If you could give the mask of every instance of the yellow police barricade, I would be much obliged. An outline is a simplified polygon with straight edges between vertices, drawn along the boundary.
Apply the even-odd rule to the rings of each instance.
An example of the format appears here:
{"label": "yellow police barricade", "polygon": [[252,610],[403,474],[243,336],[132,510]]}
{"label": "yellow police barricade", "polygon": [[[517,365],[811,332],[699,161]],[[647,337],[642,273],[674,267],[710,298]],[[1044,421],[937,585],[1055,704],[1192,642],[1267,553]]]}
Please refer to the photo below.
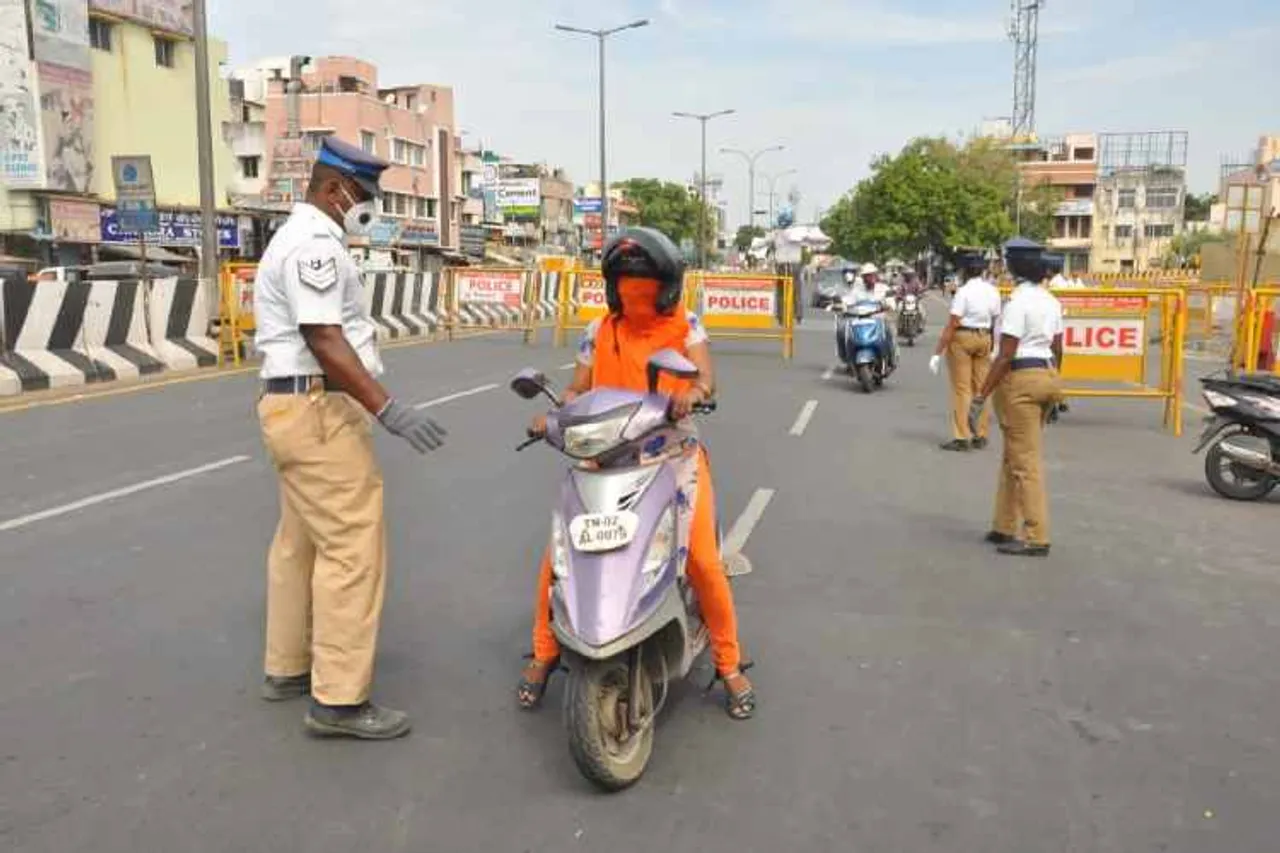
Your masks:
{"label": "yellow police barricade", "polygon": [[534,271],[511,267],[453,267],[446,270],[445,313],[444,324],[448,340],[495,331],[521,331],[525,343],[532,343],[536,331],[534,305],[537,289]]}
{"label": "yellow police barricade", "polygon": [[559,296],[562,280],[574,269],[574,260],[568,256],[546,255],[537,257],[535,276],[535,287],[536,291],[532,307],[535,329],[549,325],[555,327],[560,323]]}
{"label": "yellow police barricade", "polygon": [[[1176,435],[1181,435],[1185,332],[1187,321],[1187,296],[1184,287],[1143,288],[1094,288],[1086,289],[1056,289],[1052,291],[1064,308],[1064,323],[1062,376],[1067,397],[1148,399],[1164,401],[1163,424]],[[1159,361],[1159,380],[1153,385],[1147,377],[1156,357]]]}
{"label": "yellow police barricade", "polygon": [[781,340],[784,359],[791,359],[794,351],[793,281],[791,277],[768,274],[726,274],[695,271],[686,275],[686,304],[699,315],[704,326],[712,338],[744,340]]}
{"label": "yellow police barricade", "polygon": [[555,346],[564,346],[569,332],[583,329],[593,320],[605,316],[608,312],[605,285],[599,269],[573,268],[560,277],[557,304],[557,320],[555,338]]}
{"label": "yellow police barricade", "polygon": [[1255,289],[1248,293],[1246,300],[1245,321],[1242,325],[1243,347],[1237,347],[1240,356],[1238,363],[1248,372],[1262,370],[1280,374],[1280,360],[1277,356],[1280,344],[1280,287],[1270,286]]}
{"label": "yellow police barricade", "polygon": [[254,313],[254,285],[258,264],[251,262],[226,262],[221,265],[219,275],[219,309],[217,337],[218,343],[218,363],[220,367],[229,360],[236,366],[240,365],[244,354],[244,341],[253,337],[256,332]]}

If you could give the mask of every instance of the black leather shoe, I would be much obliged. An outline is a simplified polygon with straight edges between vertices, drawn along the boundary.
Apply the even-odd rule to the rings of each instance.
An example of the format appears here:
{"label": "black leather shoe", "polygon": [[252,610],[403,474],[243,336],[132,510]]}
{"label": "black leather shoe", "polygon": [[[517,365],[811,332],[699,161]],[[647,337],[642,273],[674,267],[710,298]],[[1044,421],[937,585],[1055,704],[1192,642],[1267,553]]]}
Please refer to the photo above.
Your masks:
{"label": "black leather shoe", "polygon": [[972,449],[977,450],[985,449],[988,445],[988,439],[984,437],[972,439],[971,445]]}
{"label": "black leather shoe", "polygon": [[411,722],[404,712],[382,707],[370,702],[355,706],[325,706],[313,700],[304,721],[307,730],[314,735],[324,737],[346,737],[370,740],[387,740],[402,737],[411,731]]}
{"label": "black leather shoe", "polygon": [[947,451],[966,452],[971,449],[970,442],[964,440],[957,439],[941,444],[940,448]]}
{"label": "black leather shoe", "polygon": [[1018,541],[1001,544],[997,548],[998,552],[1005,555],[1024,557],[1048,557],[1050,550],[1050,546],[1046,544],[1032,544]]}
{"label": "black leather shoe", "polygon": [[267,701],[285,701],[305,696],[310,693],[311,683],[310,674],[306,673],[298,676],[265,676],[261,689],[260,696]]}
{"label": "black leather shoe", "polygon": [[1001,545],[1016,542],[1016,537],[993,530],[986,534],[985,541],[992,544]]}

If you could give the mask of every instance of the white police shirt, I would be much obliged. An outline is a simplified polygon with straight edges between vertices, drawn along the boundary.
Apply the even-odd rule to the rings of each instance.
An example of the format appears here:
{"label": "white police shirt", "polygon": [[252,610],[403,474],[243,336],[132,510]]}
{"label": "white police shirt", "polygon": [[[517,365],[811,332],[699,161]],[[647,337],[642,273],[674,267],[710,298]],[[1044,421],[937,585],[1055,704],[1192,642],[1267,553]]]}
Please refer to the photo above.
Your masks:
{"label": "white police shirt", "polygon": [[853,285],[841,298],[843,303],[848,309],[860,302],[876,302],[888,305],[891,296],[889,287],[883,282],[878,282],[872,287],[867,287],[866,282],[860,281]]}
{"label": "white police shirt", "polygon": [[949,314],[958,318],[960,327],[965,329],[990,330],[1001,313],[1001,298],[998,288],[983,277],[975,277],[970,279],[955,292]]}
{"label": "white police shirt", "polygon": [[254,288],[254,309],[257,331],[255,346],[265,356],[260,376],[268,378],[324,374],[323,369],[308,347],[299,327],[305,325],[340,325],[346,339],[371,375],[378,376],[384,370],[376,345],[376,329],[365,308],[363,287],[359,269],[345,248],[342,228],[318,208],[300,202],[271,240],[258,267]]}
{"label": "white police shirt", "polygon": [[1033,358],[1051,360],[1053,356],[1052,344],[1055,338],[1063,333],[1064,327],[1062,306],[1058,299],[1044,287],[1024,280],[1015,289],[1003,313],[1001,328],[1001,334],[1016,337],[1018,341],[1015,359]]}

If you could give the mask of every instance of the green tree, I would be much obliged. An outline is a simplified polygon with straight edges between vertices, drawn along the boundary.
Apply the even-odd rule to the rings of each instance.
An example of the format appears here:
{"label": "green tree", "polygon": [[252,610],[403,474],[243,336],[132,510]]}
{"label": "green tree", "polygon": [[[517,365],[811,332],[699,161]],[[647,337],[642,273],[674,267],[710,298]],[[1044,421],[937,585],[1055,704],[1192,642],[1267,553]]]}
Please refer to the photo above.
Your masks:
{"label": "green tree", "polygon": [[945,253],[953,246],[994,246],[1013,235],[1019,218],[1023,235],[1041,241],[1052,235],[1054,213],[1062,198],[1061,192],[1045,185],[1029,185],[1021,179],[1014,155],[997,141],[981,138],[960,146],[940,138],[918,138],[908,143],[896,156],[882,156],[872,163],[872,173],[828,210],[821,227],[833,239],[833,251],[845,257],[883,259],[894,254],[910,260],[925,252]]}
{"label": "green tree", "polygon": [[637,208],[641,225],[654,228],[661,231],[678,244],[690,240],[697,242],[699,231],[699,214],[704,218],[704,233],[709,250],[715,247],[716,236],[716,219],[714,211],[701,203],[695,194],[682,184],[647,178],[633,178],[616,185]]}
{"label": "green tree", "polygon": [[740,252],[745,252],[750,249],[752,242],[755,238],[765,236],[766,232],[762,227],[749,225],[743,225],[739,227],[734,239],[734,246]]}
{"label": "green tree", "polygon": [[1211,193],[1199,194],[1187,193],[1184,200],[1184,216],[1187,221],[1207,221],[1210,217],[1212,205],[1218,201],[1217,196]]}

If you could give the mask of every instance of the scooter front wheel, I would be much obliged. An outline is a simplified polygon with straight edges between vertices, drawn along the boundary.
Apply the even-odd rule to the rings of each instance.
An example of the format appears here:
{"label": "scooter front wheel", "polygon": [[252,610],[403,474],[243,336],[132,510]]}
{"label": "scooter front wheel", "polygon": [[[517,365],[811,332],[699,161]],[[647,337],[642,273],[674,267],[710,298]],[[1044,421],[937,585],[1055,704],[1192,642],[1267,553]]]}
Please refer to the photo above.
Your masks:
{"label": "scooter front wheel", "polygon": [[[641,778],[652,753],[654,734],[653,684],[647,674],[636,680],[639,694],[633,698],[629,668],[629,656],[624,654],[608,660],[582,662],[571,669],[567,685],[565,712],[571,756],[582,774],[603,791],[615,792],[628,788]],[[642,721],[634,731],[630,721],[633,703]]]}

